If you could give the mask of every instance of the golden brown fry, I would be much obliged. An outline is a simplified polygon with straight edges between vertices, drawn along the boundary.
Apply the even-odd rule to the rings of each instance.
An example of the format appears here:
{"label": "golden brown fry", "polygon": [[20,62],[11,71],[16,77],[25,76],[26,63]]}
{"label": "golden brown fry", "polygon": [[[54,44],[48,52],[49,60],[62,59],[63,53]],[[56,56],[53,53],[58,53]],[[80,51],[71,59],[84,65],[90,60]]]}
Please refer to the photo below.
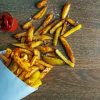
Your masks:
{"label": "golden brown fry", "polygon": [[65,57],[58,49],[56,49],[56,53],[64,62],[72,67],[74,67],[74,63],[73,63],[69,60],[66,58]]}
{"label": "golden brown fry", "polygon": [[38,49],[34,49],[33,51],[34,55],[38,57],[39,60],[40,58],[40,51]]}
{"label": "golden brown fry", "polygon": [[51,57],[47,56],[43,56],[43,60],[47,63],[53,65],[63,65],[64,63],[64,61],[58,58]]}
{"label": "golden brown fry", "polygon": [[76,21],[75,21],[72,19],[68,17],[67,19],[66,17],[66,21],[70,24],[74,26],[76,26]]}
{"label": "golden brown fry", "polygon": [[65,34],[62,36],[67,37],[81,28],[83,26],[80,24],[78,25],[65,33]]}
{"label": "golden brown fry", "polygon": [[50,34],[53,34],[56,30],[58,27],[62,26],[65,21],[66,20],[62,20],[60,21],[50,30]]}
{"label": "golden brown fry", "polygon": [[22,61],[28,61],[28,56],[25,52],[23,55],[23,57],[21,57]]}
{"label": "golden brown fry", "polygon": [[20,52],[23,52],[29,55],[33,55],[33,53],[27,49],[21,48],[19,48]]}
{"label": "golden brown fry", "polygon": [[40,69],[36,66],[32,66],[31,72],[30,70],[25,76],[25,78],[29,78],[32,74],[39,70]]}
{"label": "golden brown fry", "polygon": [[34,20],[37,20],[42,18],[45,14],[47,10],[47,6],[45,7],[39,12],[35,15],[33,17]]}
{"label": "golden brown fry", "polygon": [[21,43],[25,43],[26,39],[26,37],[22,37],[21,39]]}
{"label": "golden brown fry", "polygon": [[28,29],[28,34],[27,38],[28,42],[31,42],[33,39],[33,35],[35,28],[34,27],[30,27],[29,31]]}
{"label": "golden brown fry", "polygon": [[28,29],[33,26],[32,25],[33,20],[27,22],[23,25],[23,29]]}
{"label": "golden brown fry", "polygon": [[58,40],[59,37],[62,29],[62,27],[58,27],[60,28],[57,28],[55,35],[54,33],[53,45],[56,46],[57,46]]}
{"label": "golden brown fry", "polygon": [[66,3],[63,8],[62,13],[62,19],[65,19],[67,16],[70,9],[71,3]]}
{"label": "golden brown fry", "polygon": [[67,25],[68,24],[64,23],[63,26],[61,33],[61,35],[65,34],[65,33],[67,29]]}
{"label": "golden brown fry", "polygon": [[59,21],[57,20],[56,20],[50,24],[39,31],[40,34],[47,34],[52,27]]}
{"label": "golden brown fry", "polygon": [[32,61],[31,59],[30,65],[33,66],[38,58],[38,56],[33,56]]}
{"label": "golden brown fry", "polygon": [[43,43],[42,41],[38,41],[34,42],[34,41],[30,44],[30,48],[32,48],[32,49],[36,47],[37,47]]}
{"label": "golden brown fry", "polygon": [[70,59],[74,64],[75,62],[75,58],[72,50],[66,39],[62,36],[60,38],[61,42],[65,48],[66,52],[68,55]]}
{"label": "golden brown fry", "polygon": [[46,5],[48,0],[42,0],[37,4],[37,8],[41,8],[45,6]]}
{"label": "golden brown fry", "polygon": [[33,40],[42,40],[40,41],[51,40],[52,38],[52,37],[45,35],[34,35],[33,38]]}
{"label": "golden brown fry", "polygon": [[22,68],[19,67],[15,73],[16,76],[19,76],[22,72],[23,71]]}
{"label": "golden brown fry", "polygon": [[6,51],[5,56],[8,58],[11,56],[12,50],[9,48],[7,48]]}
{"label": "golden brown fry", "polygon": [[45,62],[41,60],[37,60],[36,62],[46,67],[50,68],[54,67],[52,65],[48,64]]}
{"label": "golden brown fry", "polygon": [[14,35],[14,37],[20,39],[22,37],[23,37],[27,36],[27,32],[21,32],[23,33],[18,33]]}
{"label": "golden brown fry", "polygon": [[12,45],[16,46],[17,47],[26,48],[27,50],[28,46],[28,45],[24,43],[13,43]]}
{"label": "golden brown fry", "polygon": [[24,71],[18,76],[19,78],[20,79],[24,81],[25,79],[25,75],[29,72]]}
{"label": "golden brown fry", "polygon": [[29,63],[27,66],[26,63],[21,60],[21,58],[20,58],[16,55],[14,55],[14,62],[18,64],[18,66],[24,70],[29,71],[29,66],[30,68]]}
{"label": "golden brown fry", "polygon": [[45,67],[37,62],[36,64],[35,62],[36,67],[37,65],[40,71],[41,69],[41,71],[45,69]]}
{"label": "golden brown fry", "polygon": [[43,71],[40,75],[40,79],[42,79],[49,73],[52,68],[47,68],[44,70]]}

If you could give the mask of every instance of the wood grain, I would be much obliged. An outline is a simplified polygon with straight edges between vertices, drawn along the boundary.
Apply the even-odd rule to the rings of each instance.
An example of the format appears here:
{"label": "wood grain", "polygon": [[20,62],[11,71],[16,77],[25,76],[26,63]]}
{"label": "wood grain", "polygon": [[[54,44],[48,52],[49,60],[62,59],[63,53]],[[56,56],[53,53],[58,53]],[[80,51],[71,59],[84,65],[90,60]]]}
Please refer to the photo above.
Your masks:
{"label": "wood grain", "polygon": [[[33,93],[22,100],[70,100],[100,100],[100,0],[72,0],[72,6],[69,15],[73,18],[79,21],[79,23],[82,23],[83,27],[83,29],[70,36],[69,36],[68,40],[73,49],[77,61],[75,68],[73,69],[66,66],[55,67],[51,72],[43,81],[43,86],[41,86],[37,92]],[[40,0],[18,0],[20,1],[14,0],[0,0],[0,12],[5,11],[9,11],[18,19],[20,24],[27,20],[30,16],[38,11],[39,10],[35,8],[35,4]],[[49,7],[48,12],[52,11],[55,13],[55,17],[59,17],[60,12],[62,7],[67,0],[49,0]],[[10,42],[11,43],[16,41],[11,37],[12,33],[4,33],[0,32],[0,50],[2,50],[9,46]],[[38,26],[41,21],[41,20],[37,23],[34,24]],[[16,31],[18,32],[22,31],[20,29]]]}

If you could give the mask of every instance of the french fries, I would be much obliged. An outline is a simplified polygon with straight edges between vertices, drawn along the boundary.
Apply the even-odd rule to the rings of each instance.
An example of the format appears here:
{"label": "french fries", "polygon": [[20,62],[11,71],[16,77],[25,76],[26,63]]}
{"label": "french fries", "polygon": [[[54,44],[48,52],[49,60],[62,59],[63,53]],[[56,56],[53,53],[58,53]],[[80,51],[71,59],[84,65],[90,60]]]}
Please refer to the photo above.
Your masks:
{"label": "french fries", "polygon": [[37,4],[37,8],[41,8],[45,6],[47,4],[48,0],[42,0]]}
{"label": "french fries", "polygon": [[8,58],[11,56],[12,50],[9,48],[7,48],[6,51],[5,56]]}
{"label": "french fries", "polygon": [[27,36],[27,32],[21,32],[23,33],[18,33],[14,35],[14,37],[20,39],[22,37]]}
{"label": "french fries", "polygon": [[67,25],[68,24],[64,23],[62,28],[61,35],[62,35],[66,32],[67,28]]}
{"label": "french fries", "polygon": [[53,44],[55,46],[57,46],[58,39],[60,35],[62,28],[63,27],[59,27],[56,31],[54,35]]}

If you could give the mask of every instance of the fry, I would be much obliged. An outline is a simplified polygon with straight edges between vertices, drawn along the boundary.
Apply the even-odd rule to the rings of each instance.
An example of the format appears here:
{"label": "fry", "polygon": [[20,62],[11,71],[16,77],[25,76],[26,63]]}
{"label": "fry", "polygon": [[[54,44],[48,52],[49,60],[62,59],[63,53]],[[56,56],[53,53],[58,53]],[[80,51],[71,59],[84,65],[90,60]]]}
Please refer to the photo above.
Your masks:
{"label": "fry", "polygon": [[35,15],[33,17],[34,20],[37,20],[42,18],[45,14],[47,10],[47,6],[43,8],[42,9],[42,10]]}
{"label": "fry", "polygon": [[65,21],[66,20],[62,20],[60,21],[50,30],[50,34],[53,34],[56,30],[58,27],[62,26]]}
{"label": "fry", "polygon": [[20,79],[24,81],[25,80],[25,76],[27,73],[28,72],[24,71],[18,76],[19,78]]}
{"label": "fry", "polygon": [[62,29],[62,27],[59,27],[56,31],[55,35],[54,33],[53,45],[56,46],[57,46],[58,40],[59,37]]}
{"label": "fry", "polygon": [[63,8],[62,13],[62,19],[65,19],[67,16],[70,9],[71,3],[66,3]]}
{"label": "fry", "polygon": [[76,21],[74,21],[74,20],[70,18],[66,18],[66,21],[70,24],[74,26],[76,26]]}
{"label": "fry", "polygon": [[75,58],[72,50],[69,44],[66,39],[62,36],[61,35],[60,39],[63,46],[65,47],[66,53],[68,53],[68,55],[71,61],[75,64]]}
{"label": "fry", "polygon": [[25,75],[25,78],[29,78],[32,74],[39,70],[40,69],[36,66],[32,66],[32,70]]}
{"label": "fry", "polygon": [[12,50],[9,48],[7,48],[6,51],[5,56],[8,58],[11,56]]}
{"label": "fry", "polygon": [[11,45],[23,48],[27,48],[26,49],[28,48],[27,44],[23,43],[14,43]]}
{"label": "fry", "polygon": [[67,37],[81,28],[83,26],[80,24],[78,25],[65,33],[65,34],[62,36]]}
{"label": "fry", "polygon": [[36,47],[37,47],[43,43],[42,41],[38,41],[34,42],[34,41],[30,44],[30,48],[32,48],[32,49]]}
{"label": "fry", "polygon": [[50,24],[39,31],[40,34],[47,34],[52,27],[59,21],[57,20],[56,20]]}
{"label": "fry", "polygon": [[35,29],[36,28],[32,27],[28,30],[28,34],[27,38],[28,42],[31,42],[33,39],[33,34]]}
{"label": "fry", "polygon": [[28,29],[33,26],[32,25],[33,20],[27,22],[23,25],[23,29]]}
{"label": "fry", "polygon": [[34,49],[33,51],[34,55],[38,57],[39,60],[40,58],[40,51],[38,49]]}
{"label": "fry", "polygon": [[19,76],[22,72],[23,71],[22,68],[18,68],[16,72],[15,73],[16,76]]}
{"label": "fry", "polygon": [[30,64],[32,67],[35,63],[35,62],[38,58],[38,56],[33,56],[32,60],[31,60]]}
{"label": "fry", "polygon": [[38,66],[39,70],[43,71],[45,68],[44,66],[38,63],[35,63],[36,66]]}
{"label": "fry", "polygon": [[37,8],[41,8],[45,6],[46,5],[48,0],[44,0],[40,1],[37,5]]}
{"label": "fry", "polygon": [[43,60],[47,63],[53,65],[63,65],[64,63],[64,61],[58,58],[51,57],[47,56],[43,56]]}
{"label": "fry", "polygon": [[26,39],[26,37],[22,37],[21,39],[21,43],[25,43]]}
{"label": "fry", "polygon": [[73,63],[63,56],[63,54],[57,49],[56,48],[56,53],[64,62],[72,67],[74,67],[74,63]]}
{"label": "fry", "polygon": [[35,61],[42,65],[48,68],[52,68],[53,66],[49,64],[48,64],[45,62],[41,60],[39,60]]}
{"label": "fry", "polygon": [[42,79],[50,72],[51,68],[46,68],[40,75],[40,79]]}
{"label": "fry", "polygon": [[33,55],[33,53],[27,49],[21,48],[19,48],[20,52],[23,52],[30,55]]}
{"label": "fry", "polygon": [[27,36],[27,32],[21,32],[23,33],[18,33],[14,35],[14,37],[20,39],[22,37]]}
{"label": "fry", "polygon": [[61,33],[61,35],[65,34],[65,33],[67,29],[67,25],[68,24],[64,23],[63,26]]}
{"label": "fry", "polygon": [[14,55],[14,59],[15,63],[17,63],[19,67],[23,69],[24,70],[29,71],[29,66],[30,68],[29,64],[27,67],[26,63],[21,60],[21,58],[17,57],[19,56]]}

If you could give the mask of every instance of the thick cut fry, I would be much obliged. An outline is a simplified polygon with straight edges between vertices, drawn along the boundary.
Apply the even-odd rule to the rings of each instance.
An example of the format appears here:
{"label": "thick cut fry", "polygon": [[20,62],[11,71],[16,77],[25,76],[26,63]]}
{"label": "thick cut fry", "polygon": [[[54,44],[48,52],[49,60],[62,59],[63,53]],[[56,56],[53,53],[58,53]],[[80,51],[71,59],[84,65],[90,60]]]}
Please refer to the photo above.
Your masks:
{"label": "thick cut fry", "polygon": [[17,57],[19,56],[14,55],[14,62],[18,64],[18,66],[24,70],[29,71],[29,66],[30,68],[29,63],[27,66],[26,63],[21,60],[21,58]]}
{"label": "thick cut fry", "polygon": [[53,65],[63,65],[64,63],[64,61],[58,58],[51,57],[47,56],[43,56],[43,60],[47,63]]}
{"label": "thick cut fry", "polygon": [[66,39],[62,36],[60,38],[62,44],[65,48],[66,52],[68,55],[70,59],[74,64],[75,62],[75,58],[72,50]]}
{"label": "thick cut fry", "polygon": [[40,69],[36,66],[32,66],[32,70],[28,72],[25,76],[25,78],[29,78],[32,74],[39,70]]}
{"label": "thick cut fry", "polygon": [[40,79],[38,79],[38,81],[37,79],[35,83],[31,85],[33,88],[38,88],[41,84],[42,86],[42,83]]}
{"label": "thick cut fry", "polygon": [[16,46],[17,47],[26,48],[27,50],[28,46],[28,45],[24,43],[13,43],[12,45]]}
{"label": "thick cut fry", "polygon": [[36,47],[42,52],[45,53],[49,52],[53,52],[54,50],[54,48],[47,46],[40,46]]}
{"label": "thick cut fry", "polygon": [[22,37],[23,37],[27,36],[27,32],[21,32],[23,33],[18,33],[14,35],[14,37],[20,39]]}
{"label": "thick cut fry", "polygon": [[45,6],[46,5],[48,0],[42,0],[37,4],[37,8],[41,8]]}
{"label": "thick cut fry", "polygon": [[25,43],[26,39],[26,37],[21,37],[21,43]]}
{"label": "thick cut fry", "polygon": [[16,76],[19,76],[22,72],[23,71],[22,68],[18,68],[16,72],[15,73]]}
{"label": "thick cut fry", "polygon": [[65,33],[67,29],[67,25],[68,24],[64,23],[63,26],[61,33],[61,35],[65,34]]}
{"label": "thick cut fry", "polygon": [[57,20],[56,20],[50,24],[39,31],[40,34],[47,34],[52,27],[59,21]]}
{"label": "thick cut fry", "polygon": [[74,20],[70,18],[66,18],[66,21],[70,24],[74,26],[76,26],[76,21],[74,21]]}
{"label": "thick cut fry", "polygon": [[83,26],[80,24],[78,25],[65,33],[65,34],[62,36],[67,37],[81,28]]}
{"label": "thick cut fry", "polygon": [[58,27],[62,26],[65,21],[66,20],[62,20],[60,21],[50,30],[50,34],[53,34],[56,30]]}
{"label": "thick cut fry", "polygon": [[59,27],[56,31],[55,35],[54,33],[53,45],[56,46],[57,46],[58,40],[59,37],[62,29],[62,27]]}
{"label": "thick cut fry", "polygon": [[28,85],[34,84],[36,80],[38,80],[40,77],[40,73],[41,72],[37,71],[30,76],[32,77],[28,77],[30,78],[25,81]]}
{"label": "thick cut fry", "polygon": [[57,48],[56,50],[56,54],[66,63],[72,67],[74,67],[74,63],[73,63],[66,58],[65,59],[65,55],[64,57],[63,55]]}
{"label": "thick cut fry", "polygon": [[9,68],[11,72],[15,73],[17,71],[18,67],[18,65],[14,62],[12,61],[9,67],[7,68]]}
{"label": "thick cut fry", "polygon": [[28,30],[28,32],[27,36],[28,34],[27,38],[28,42],[31,42],[33,39],[33,34],[35,29],[36,28],[32,27]]}
{"label": "thick cut fry", "polygon": [[32,48],[32,49],[36,47],[37,47],[43,43],[42,41],[38,41],[34,42],[34,41],[30,44],[30,48]]}
{"label": "thick cut fry", "polygon": [[47,6],[45,7],[39,12],[35,15],[33,17],[34,20],[37,20],[42,18],[45,14],[47,10]]}
{"label": "thick cut fry", "polygon": [[25,76],[27,73],[28,72],[24,71],[18,76],[19,78],[20,79],[24,81],[25,80]]}
{"label": "thick cut fry", "polygon": [[32,25],[33,20],[27,22],[23,25],[23,29],[28,29],[33,26]]}
{"label": "thick cut fry", "polygon": [[5,56],[8,58],[11,56],[12,50],[9,48],[7,48],[6,51]]}
{"label": "thick cut fry", "polygon": [[33,51],[34,55],[38,57],[39,60],[40,58],[40,51],[38,49],[34,49]]}
{"label": "thick cut fry", "polygon": [[38,56],[33,56],[32,61],[31,59],[30,65],[33,66],[38,58]]}
{"label": "thick cut fry", "polygon": [[41,60],[37,60],[36,62],[48,68],[52,68],[53,66]]}
{"label": "thick cut fry", "polygon": [[34,35],[33,38],[33,40],[42,40],[40,41],[51,40],[52,38],[52,37],[45,35]]}
{"label": "thick cut fry", "polygon": [[40,79],[42,79],[49,73],[52,68],[47,68],[44,70],[43,71],[40,75]]}
{"label": "thick cut fry", "polygon": [[63,10],[62,11],[62,19],[65,19],[67,16],[70,9],[71,3],[66,3],[64,6]]}

